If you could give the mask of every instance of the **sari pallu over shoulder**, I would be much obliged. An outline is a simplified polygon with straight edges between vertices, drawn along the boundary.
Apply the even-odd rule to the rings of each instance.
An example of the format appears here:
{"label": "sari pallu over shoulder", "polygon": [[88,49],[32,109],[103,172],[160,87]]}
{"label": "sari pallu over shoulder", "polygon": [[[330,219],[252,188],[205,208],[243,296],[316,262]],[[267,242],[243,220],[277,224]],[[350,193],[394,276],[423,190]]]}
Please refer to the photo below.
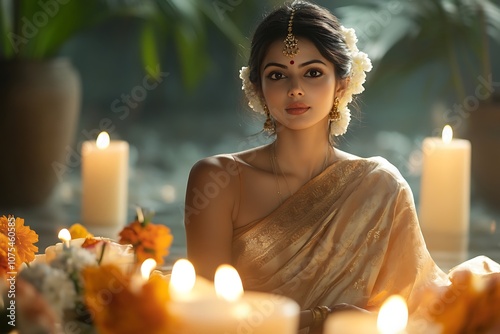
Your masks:
{"label": "sari pallu over shoulder", "polygon": [[365,308],[377,308],[390,294],[398,293],[410,301],[420,289],[432,282],[439,281],[446,285],[447,277],[434,263],[427,250],[419,227],[411,190],[396,168],[384,159],[378,158],[343,160],[330,165],[323,173],[312,179],[269,215],[233,231],[233,264],[241,275],[244,289],[282,294],[296,300],[303,309],[321,305],[332,305],[346,303]]}

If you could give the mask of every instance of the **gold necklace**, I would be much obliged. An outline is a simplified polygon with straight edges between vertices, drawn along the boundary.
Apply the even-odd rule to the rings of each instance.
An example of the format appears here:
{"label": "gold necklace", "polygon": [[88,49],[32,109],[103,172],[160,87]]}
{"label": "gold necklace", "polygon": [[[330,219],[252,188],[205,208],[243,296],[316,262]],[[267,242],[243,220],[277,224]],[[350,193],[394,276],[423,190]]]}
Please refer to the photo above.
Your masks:
{"label": "gold necklace", "polygon": [[[270,160],[273,173],[275,177],[277,192],[280,200],[280,204],[283,204],[283,199],[280,185],[277,173],[276,166],[279,170],[285,181],[287,188],[289,196],[293,195],[292,194],[287,178],[282,169],[277,158],[276,153],[275,144],[276,146],[276,141],[274,141],[271,146],[271,151]],[[328,160],[330,153],[329,147],[327,144],[327,150],[325,154],[325,158],[321,172],[318,175],[324,172],[327,166]]]}

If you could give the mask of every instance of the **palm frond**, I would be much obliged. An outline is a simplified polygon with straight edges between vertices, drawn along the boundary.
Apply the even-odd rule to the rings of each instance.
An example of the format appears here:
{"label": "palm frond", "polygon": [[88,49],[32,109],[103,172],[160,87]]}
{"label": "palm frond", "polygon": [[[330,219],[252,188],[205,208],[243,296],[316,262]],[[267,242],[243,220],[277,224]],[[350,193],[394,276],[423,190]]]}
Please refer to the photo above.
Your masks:
{"label": "palm frond", "polygon": [[[459,97],[465,95],[464,83],[467,76],[466,69],[462,64],[482,64],[483,72],[488,73],[488,38],[485,34],[500,42],[500,6],[489,0],[422,0],[399,2],[397,12],[390,12],[388,2],[363,2],[343,7],[338,10],[344,24],[351,24],[357,31],[360,38],[360,49],[366,51],[375,64],[376,71],[371,75],[373,81],[382,76],[387,77],[389,72],[408,73],[424,67],[430,62],[441,63],[443,69],[448,68],[452,78],[451,82]],[[472,74],[478,72],[470,66]]]}

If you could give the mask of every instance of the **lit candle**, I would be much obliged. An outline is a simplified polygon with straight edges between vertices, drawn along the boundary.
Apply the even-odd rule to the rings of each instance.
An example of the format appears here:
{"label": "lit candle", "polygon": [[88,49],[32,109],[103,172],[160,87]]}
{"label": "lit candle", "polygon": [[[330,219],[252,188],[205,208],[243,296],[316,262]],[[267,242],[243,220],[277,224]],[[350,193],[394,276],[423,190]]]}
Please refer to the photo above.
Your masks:
{"label": "lit candle", "polygon": [[202,277],[196,275],[194,266],[186,259],[179,259],[174,263],[171,274],[166,276],[166,278],[169,282],[169,292],[171,300],[176,301],[190,301],[208,297],[215,298],[216,294],[214,288],[213,283]]}
{"label": "lit candle", "polygon": [[383,305],[379,312],[377,320],[377,326],[379,333],[388,334],[405,334],[408,321],[408,309],[405,300],[401,296],[397,295],[393,295],[386,300]]}
{"label": "lit candle", "polygon": [[139,293],[142,287],[148,280],[153,269],[155,269],[158,263],[154,259],[148,258],[141,264],[140,271],[133,274],[131,278],[130,285],[130,290],[135,293]]}
{"label": "lit candle", "polygon": [[229,265],[221,265],[216,272],[214,279],[215,290],[218,297],[224,300],[231,301],[235,301],[241,298],[243,294],[243,288],[241,280],[238,273],[235,268]]}
{"label": "lit candle", "polygon": [[129,146],[127,142],[123,141],[110,141],[109,136],[105,131],[98,135],[96,142],[87,141],[82,144],[82,217],[83,223],[89,226],[121,227],[125,225],[127,218],[128,174]]}
{"label": "lit candle", "polygon": [[70,230],[63,228],[65,229],[60,230],[60,231],[58,234],[58,238],[62,241],[63,245],[63,250],[68,250],[70,247],[71,235],[69,231]]}
{"label": "lit candle", "polygon": [[[469,140],[459,139],[454,139],[451,127],[447,125],[443,130],[442,138],[425,138],[423,142],[423,159],[419,216],[422,229],[429,251],[447,252],[451,254],[461,254],[466,252],[467,246],[469,227],[470,197],[470,180],[471,146]],[[462,260],[465,255],[461,255],[457,260]]]}
{"label": "lit candle", "polygon": [[[217,270],[214,283],[217,296],[204,296],[193,300],[172,302],[168,306],[169,313],[172,320],[170,326],[171,333],[182,334],[195,334],[199,333],[210,334],[226,333],[231,334],[242,333],[265,334],[272,333],[297,334],[300,308],[294,301],[284,297],[271,294],[252,292],[243,293],[241,281],[235,269],[225,264]],[[173,271],[171,281],[176,281],[175,274]]]}
{"label": "lit candle", "polygon": [[194,266],[188,260],[184,259],[180,259],[175,262],[173,267],[169,285],[169,292],[172,299],[177,301],[190,299],[192,291],[194,287],[196,280],[196,276]]}
{"label": "lit candle", "polygon": [[347,311],[331,314],[325,322],[324,329],[324,334],[356,334],[360,333],[367,334],[405,334],[408,321],[408,309],[406,303],[402,297],[394,294],[385,301],[377,315],[373,313],[365,313],[357,311]]}

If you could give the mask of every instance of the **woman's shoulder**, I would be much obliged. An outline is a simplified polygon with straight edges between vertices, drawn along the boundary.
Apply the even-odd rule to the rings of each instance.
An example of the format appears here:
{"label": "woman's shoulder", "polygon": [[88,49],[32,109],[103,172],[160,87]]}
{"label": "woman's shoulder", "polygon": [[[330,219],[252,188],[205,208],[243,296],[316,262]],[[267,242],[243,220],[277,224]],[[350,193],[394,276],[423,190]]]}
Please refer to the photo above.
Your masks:
{"label": "woman's shoulder", "polygon": [[359,168],[359,171],[363,172],[365,180],[371,179],[380,182],[388,183],[398,187],[404,186],[406,187],[407,183],[397,167],[390,162],[385,158],[380,156],[366,157],[361,157],[341,151],[339,154],[340,160],[344,163],[349,164],[354,168]]}
{"label": "woman's shoulder", "polygon": [[262,150],[265,149],[265,146],[258,147],[243,151],[233,153],[219,154],[203,158],[197,161],[192,167],[190,175],[192,177],[213,177],[215,175],[221,176],[225,173],[227,177],[238,176],[241,170],[247,167],[256,168],[264,168],[265,165],[262,160]]}
{"label": "woman's shoulder", "polygon": [[213,178],[215,177],[220,178],[229,179],[233,176],[238,175],[238,168],[237,164],[236,159],[232,154],[221,154],[217,155],[206,157],[199,160],[195,163],[191,169],[190,176],[191,179],[196,179],[198,180],[208,178]]}
{"label": "woman's shoulder", "polygon": [[366,158],[367,161],[372,164],[372,169],[369,174],[369,177],[373,177],[377,179],[379,183],[382,183],[387,186],[388,189],[397,190],[401,190],[403,189],[411,191],[408,183],[402,175],[397,167],[386,159],[380,156],[373,156],[375,157]]}

